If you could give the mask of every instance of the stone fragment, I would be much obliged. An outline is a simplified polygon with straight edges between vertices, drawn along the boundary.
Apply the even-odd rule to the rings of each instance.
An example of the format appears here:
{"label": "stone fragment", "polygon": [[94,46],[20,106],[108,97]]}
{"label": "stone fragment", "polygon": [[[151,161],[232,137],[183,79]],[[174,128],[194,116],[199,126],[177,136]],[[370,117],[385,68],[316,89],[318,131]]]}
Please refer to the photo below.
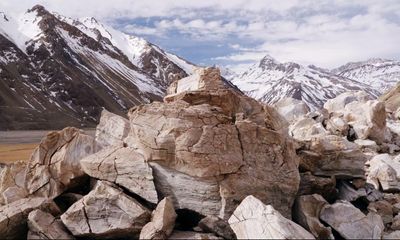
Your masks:
{"label": "stone fragment", "polygon": [[313,235],[308,232],[299,225],[284,217],[270,205],[265,205],[259,200],[252,196],[247,196],[237,208],[229,219],[229,223],[236,235],[238,239],[291,239],[295,238],[304,239],[315,239]]}
{"label": "stone fragment", "polygon": [[387,224],[392,222],[393,218],[393,209],[392,205],[388,202],[384,200],[379,200],[381,201],[371,202],[368,206],[368,210],[371,212],[375,212],[380,215],[382,219],[384,224]]}
{"label": "stone fragment", "polygon": [[328,204],[325,199],[321,196],[317,194],[307,195],[299,196],[296,200],[293,209],[293,220],[297,223],[303,227],[308,231],[313,234],[316,239],[334,239],[332,232],[330,227],[326,227],[320,222],[319,217],[322,207]]}
{"label": "stone fragment", "polygon": [[223,238],[213,235],[215,234],[209,233],[203,233],[188,231],[178,231],[176,229],[168,239],[174,240],[177,239],[188,240],[186,239],[201,240],[214,240],[223,239]]}
{"label": "stone fragment", "polygon": [[170,234],[172,233],[177,215],[174,209],[173,203],[171,199],[167,197],[162,200],[157,206],[157,208],[153,211],[152,216],[151,222],[147,223],[142,229],[140,233],[140,239],[167,239]]}
{"label": "stone fragment", "polygon": [[28,239],[75,239],[68,231],[65,227],[60,220],[54,218],[54,216],[49,213],[43,211],[38,209],[33,211],[29,213],[28,218],[28,224],[29,230],[28,235]]}
{"label": "stone fragment", "polygon": [[14,201],[24,198],[28,194],[24,187],[25,177],[26,162],[22,161],[18,161],[4,166],[0,173],[0,205],[8,204]]}
{"label": "stone fragment", "polygon": [[231,228],[228,222],[222,219],[215,216],[207,216],[200,221],[198,226],[205,232],[208,232],[213,233],[225,239],[236,239],[236,235],[235,234]]}
{"label": "stone fragment", "polygon": [[133,198],[125,194],[122,190],[115,187],[109,183],[103,181],[99,181],[94,189],[81,199],[75,203],[61,216],[61,220],[73,235],[77,237],[113,238],[126,237],[138,237],[141,230],[146,223],[150,221],[150,211],[140,204]]}
{"label": "stone fragment", "polygon": [[362,197],[366,197],[367,195],[367,193],[365,189],[363,188],[355,189],[351,184],[346,181],[340,181],[338,184],[338,191],[339,189],[338,199],[343,200],[350,202],[355,201],[360,198]]}
{"label": "stone fragment", "polygon": [[390,228],[393,230],[400,230],[400,215],[396,215],[392,220],[392,223]]}
{"label": "stone fragment", "polygon": [[140,196],[150,202],[157,203],[158,201],[157,193],[154,184],[152,170],[150,166],[146,163],[142,154],[132,148],[124,147],[108,147],[100,151],[85,158],[80,161],[83,171],[91,177],[116,183],[117,184],[127,189],[131,192]]}
{"label": "stone fragment", "polygon": [[367,177],[367,181],[372,184],[373,184],[376,189],[382,188],[383,191],[400,191],[400,183],[398,179],[397,171],[392,167],[393,165],[392,157],[387,154],[382,154],[374,156],[371,160],[369,160],[367,164],[369,167]]}
{"label": "stone fragment", "polygon": [[128,119],[126,119],[118,115],[112,113],[104,109],[101,114],[99,123],[96,128],[96,140],[99,145],[103,147],[112,146],[118,146],[122,147],[124,144],[124,140],[127,136],[130,128]]}

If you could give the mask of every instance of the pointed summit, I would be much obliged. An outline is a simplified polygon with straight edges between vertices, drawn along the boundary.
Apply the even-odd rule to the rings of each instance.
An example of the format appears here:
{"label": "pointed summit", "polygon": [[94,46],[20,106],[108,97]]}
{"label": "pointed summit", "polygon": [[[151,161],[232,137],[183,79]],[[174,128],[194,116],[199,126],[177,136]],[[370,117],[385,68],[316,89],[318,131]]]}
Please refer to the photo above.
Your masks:
{"label": "pointed summit", "polygon": [[264,66],[275,65],[279,64],[279,63],[276,59],[271,56],[271,55],[268,54],[262,58],[259,64],[260,67]]}

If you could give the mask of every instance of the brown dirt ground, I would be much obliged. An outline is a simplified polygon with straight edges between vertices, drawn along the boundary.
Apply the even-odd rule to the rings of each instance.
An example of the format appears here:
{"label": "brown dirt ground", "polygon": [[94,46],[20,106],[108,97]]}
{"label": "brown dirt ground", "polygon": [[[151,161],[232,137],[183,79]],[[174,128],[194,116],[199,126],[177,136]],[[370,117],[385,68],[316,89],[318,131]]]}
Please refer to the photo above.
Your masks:
{"label": "brown dirt ground", "polygon": [[22,144],[0,144],[0,163],[10,163],[19,160],[23,160],[25,161],[29,159],[33,151],[39,143],[24,143]]}

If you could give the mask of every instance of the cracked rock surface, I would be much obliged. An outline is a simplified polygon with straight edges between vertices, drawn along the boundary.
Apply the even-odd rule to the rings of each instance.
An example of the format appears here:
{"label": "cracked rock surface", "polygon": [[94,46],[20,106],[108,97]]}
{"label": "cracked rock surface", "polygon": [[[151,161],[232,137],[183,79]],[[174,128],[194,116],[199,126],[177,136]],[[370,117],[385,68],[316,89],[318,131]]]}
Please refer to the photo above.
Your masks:
{"label": "cracked rock surface", "polygon": [[54,216],[49,213],[43,211],[38,209],[33,211],[29,213],[28,218],[28,224],[29,230],[28,235],[28,239],[75,239],[68,231],[60,220],[54,218]]}
{"label": "cracked rock surface", "polygon": [[123,146],[124,142],[123,141],[127,135],[129,131],[129,121],[121,116],[114,114],[104,109],[101,113],[100,121],[96,128],[96,140],[99,145],[103,147],[112,146]]}
{"label": "cracked rock surface", "polygon": [[150,221],[151,214],[149,210],[143,206],[133,198],[127,195],[120,189],[110,183],[103,181],[99,181],[91,192],[75,203],[60,217],[64,224],[74,236],[81,237],[115,238],[118,237],[131,237],[138,236],[143,226]]}
{"label": "cracked rock surface", "polygon": [[142,154],[132,148],[116,147],[108,147],[100,151],[85,158],[80,161],[83,171],[92,177],[113,182],[127,189],[133,193],[136,194],[150,202],[154,203],[158,203],[157,193],[154,185],[152,171],[151,167],[146,163]]}

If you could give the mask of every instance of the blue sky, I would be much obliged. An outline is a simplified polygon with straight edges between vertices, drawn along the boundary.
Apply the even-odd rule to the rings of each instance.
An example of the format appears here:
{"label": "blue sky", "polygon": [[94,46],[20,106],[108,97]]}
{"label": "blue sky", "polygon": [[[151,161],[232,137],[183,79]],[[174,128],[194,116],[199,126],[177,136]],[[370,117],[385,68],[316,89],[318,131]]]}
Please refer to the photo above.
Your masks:
{"label": "blue sky", "polygon": [[166,0],[162,1],[136,0],[114,0],[110,1],[100,0],[40,0],[36,1],[26,0],[1,0],[0,8],[10,11],[22,11],[38,3],[63,15],[74,17],[92,16],[124,32],[141,36],[148,40],[197,64],[210,65],[215,64],[227,66],[240,71],[268,54],[280,61],[292,61],[329,68],[333,68],[350,61],[357,61],[375,57],[400,59],[400,1],[396,0],[274,0],[231,0],[227,1],[197,0]]}

